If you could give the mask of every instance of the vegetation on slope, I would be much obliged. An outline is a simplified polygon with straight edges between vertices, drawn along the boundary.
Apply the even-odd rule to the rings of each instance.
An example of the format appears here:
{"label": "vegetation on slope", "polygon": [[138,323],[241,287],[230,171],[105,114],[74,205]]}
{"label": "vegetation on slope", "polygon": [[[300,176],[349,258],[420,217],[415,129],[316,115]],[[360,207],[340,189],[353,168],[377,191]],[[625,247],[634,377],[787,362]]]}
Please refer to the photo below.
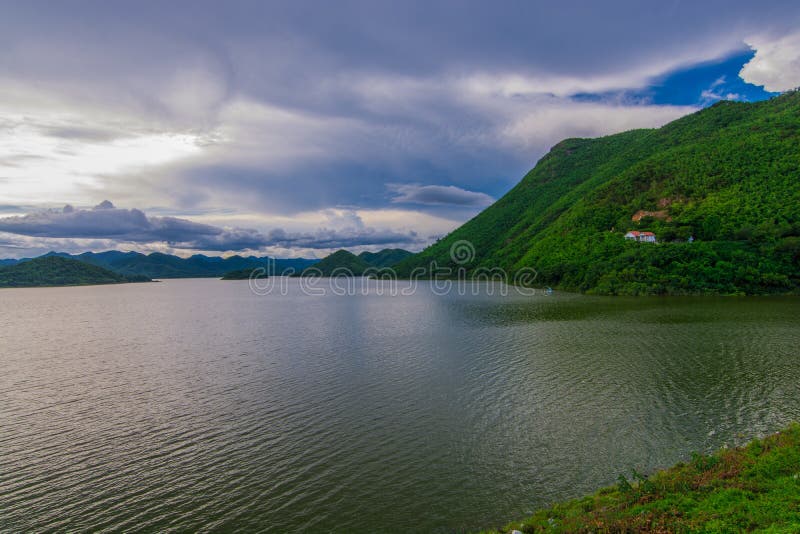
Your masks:
{"label": "vegetation on slope", "polygon": [[227,273],[221,277],[221,280],[248,280],[252,277],[264,278],[267,277],[266,273],[266,269],[262,267],[261,268],[257,267],[258,268],[249,268],[232,271]]}
{"label": "vegetation on slope", "polygon": [[725,449],[711,456],[694,455],[691,461],[646,477],[634,473],[633,482],[621,476],[617,486],[603,489],[593,495],[561,504],[540,511],[521,523],[513,523],[499,532],[518,530],[526,533],[547,532],[557,533],[566,532],[647,532],[660,533],[683,532],[800,532],[800,425],[794,424],[784,431],[737,449]]}
{"label": "vegetation on slope", "polygon": [[47,256],[59,256],[73,259],[99,266],[126,276],[139,275],[149,278],[174,278],[219,277],[234,270],[249,269],[266,266],[271,274],[279,274],[288,269],[299,271],[315,263],[317,261],[303,258],[285,259],[259,258],[254,256],[244,257],[236,255],[225,258],[199,254],[186,258],[157,252],[146,255],[136,252],[107,251],[98,253],[86,252],[78,255],[50,252]]}
{"label": "vegetation on slope", "polygon": [[301,273],[304,276],[312,275],[329,277],[332,276],[361,276],[368,270],[374,267],[361,258],[345,250],[340,250],[321,260]]}
{"label": "vegetation on slope", "polygon": [[150,281],[148,277],[136,276],[124,276],[106,269],[72,259],[55,256],[45,256],[14,265],[0,268],[0,287],[34,287],[109,284]]}
{"label": "vegetation on slope", "polygon": [[[568,139],[556,145],[516,187],[482,213],[424,251],[401,262],[397,267],[401,275],[410,275],[415,268],[428,269],[434,261],[439,268],[501,268],[512,274],[525,267],[537,270],[536,284],[599,294],[745,294],[798,292],[800,281],[800,93],[794,92],[759,103],[722,102],[657,129],[632,131],[597,139]],[[461,240],[468,240],[475,248],[474,261],[460,266],[450,256],[450,249]],[[655,232],[658,244],[627,242],[623,236],[629,229]]]}
{"label": "vegetation on slope", "polygon": [[375,253],[364,251],[357,256],[362,259],[372,266],[380,268],[387,267],[391,267],[403,260],[413,255],[413,253],[403,249],[384,249]]}

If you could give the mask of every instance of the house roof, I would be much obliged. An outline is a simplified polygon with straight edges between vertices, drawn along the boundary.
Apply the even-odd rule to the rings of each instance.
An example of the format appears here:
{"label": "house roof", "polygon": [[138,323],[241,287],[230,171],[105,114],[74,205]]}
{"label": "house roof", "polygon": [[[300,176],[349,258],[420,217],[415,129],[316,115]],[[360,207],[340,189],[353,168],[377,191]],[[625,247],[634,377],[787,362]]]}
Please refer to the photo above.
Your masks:
{"label": "house roof", "polygon": [[656,235],[652,232],[651,232],[630,231],[625,235],[630,235],[635,237],[644,236],[654,236]]}

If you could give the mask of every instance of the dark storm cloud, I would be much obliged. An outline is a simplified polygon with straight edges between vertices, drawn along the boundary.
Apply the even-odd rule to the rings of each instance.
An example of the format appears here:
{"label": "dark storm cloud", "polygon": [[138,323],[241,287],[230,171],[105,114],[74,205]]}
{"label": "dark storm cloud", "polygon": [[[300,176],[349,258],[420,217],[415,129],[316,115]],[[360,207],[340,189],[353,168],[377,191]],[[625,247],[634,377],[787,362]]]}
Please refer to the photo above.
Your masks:
{"label": "dark storm cloud", "polygon": [[0,218],[0,231],[36,237],[73,238],[110,238],[133,241],[182,241],[186,238],[194,238],[218,234],[222,229],[172,217],[148,217],[141,210],[116,208],[110,201],[104,201],[91,209],[76,209],[69,204],[61,210],[49,210],[30,213],[25,215]]}
{"label": "dark storm cloud", "polygon": [[413,232],[403,233],[366,227],[360,224],[344,229],[320,229],[315,232],[289,233],[281,229],[275,229],[265,234],[255,229],[237,228],[224,228],[175,217],[147,216],[142,210],[117,208],[110,201],[104,201],[91,209],[76,209],[68,204],[61,210],[40,211],[24,215],[0,218],[0,232],[40,238],[111,239],[119,242],[140,243],[165,243],[178,248],[217,251],[256,249],[273,246],[319,249],[351,247],[366,245],[407,245],[419,243],[421,239]]}
{"label": "dark storm cloud", "polygon": [[[740,42],[741,37],[732,35],[731,30],[792,29],[797,21],[797,2],[782,0],[755,2],[708,0],[701,3],[676,0],[595,2],[590,0],[482,2],[442,1],[343,1],[332,3],[309,1],[170,2],[146,1],[124,4],[96,0],[74,4],[59,2],[4,2],[2,29],[8,37],[25,33],[32,39],[44,39],[53,42],[65,41],[71,45],[51,59],[51,66],[61,73],[82,59],[68,55],[79,50],[88,59],[106,68],[94,75],[107,75],[114,65],[108,51],[125,51],[117,70],[156,69],[199,51],[216,62],[227,78],[238,85],[269,90],[269,80],[289,74],[288,84],[299,86],[337,71],[388,71],[404,75],[418,75],[454,69],[535,69],[551,73],[606,72],[624,62],[630,64],[720,41]],[[313,100],[318,88],[311,84],[294,96]],[[254,72],[242,72],[237,69],[244,63],[260,67]],[[85,47],[87,40],[106,45],[96,51]],[[307,61],[296,65],[294,59],[301,56]],[[286,82],[275,89],[285,90]]]}
{"label": "dark storm cloud", "polygon": [[267,236],[271,245],[289,248],[304,248],[321,249],[348,248],[371,245],[381,246],[394,245],[414,245],[426,241],[414,232],[403,233],[367,228],[362,228],[346,231],[322,229],[314,233],[304,233],[290,234],[280,229],[271,231]]}

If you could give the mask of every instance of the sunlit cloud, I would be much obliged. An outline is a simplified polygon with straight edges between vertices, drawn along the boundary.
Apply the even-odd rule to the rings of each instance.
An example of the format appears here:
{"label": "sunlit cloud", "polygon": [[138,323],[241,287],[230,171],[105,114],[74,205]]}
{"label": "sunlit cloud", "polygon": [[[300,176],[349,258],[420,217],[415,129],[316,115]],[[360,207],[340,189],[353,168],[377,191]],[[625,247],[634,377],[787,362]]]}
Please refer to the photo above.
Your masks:
{"label": "sunlit cloud", "polygon": [[742,78],[750,83],[762,86],[769,91],[786,91],[800,87],[800,31],[779,37],[761,36],[750,37],[747,41],[756,53],[752,60],[743,67],[740,74]]}
{"label": "sunlit cloud", "polygon": [[76,202],[84,201],[86,190],[101,190],[107,177],[149,169],[198,154],[201,150],[196,136],[184,133],[157,133],[122,131],[112,128],[74,126],[80,119],[76,117],[37,117],[2,114],[0,120],[4,126],[0,136],[0,179],[3,183],[0,193],[0,202],[15,203],[41,202],[42,200]]}

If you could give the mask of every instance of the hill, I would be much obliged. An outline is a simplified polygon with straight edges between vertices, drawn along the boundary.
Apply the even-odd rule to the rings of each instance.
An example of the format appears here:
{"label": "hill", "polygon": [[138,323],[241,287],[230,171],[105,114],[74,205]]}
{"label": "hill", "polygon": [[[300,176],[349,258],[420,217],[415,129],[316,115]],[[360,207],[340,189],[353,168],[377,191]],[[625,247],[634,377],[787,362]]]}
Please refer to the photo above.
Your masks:
{"label": "hill", "polygon": [[305,276],[313,273],[315,274],[327,277],[334,276],[360,276],[373,267],[363,259],[345,250],[340,250],[321,260],[301,273]]}
{"label": "hill", "polygon": [[147,255],[135,252],[107,251],[99,253],[88,252],[77,255],[72,255],[61,252],[51,252],[44,256],[58,256],[74,259],[104,268],[126,276],[140,275],[145,277],[166,279],[171,278],[220,277],[231,271],[267,266],[271,274],[280,273],[287,269],[298,271],[314,264],[317,260],[299,258],[295,259],[280,259],[234,256],[223,258],[198,254],[187,258],[161,253],[152,253]]}
{"label": "hill", "polygon": [[413,255],[411,252],[401,249],[384,249],[375,253],[368,252],[364,251],[357,256],[369,264],[375,267],[381,268],[386,267],[391,267],[397,264],[401,261]]}
{"label": "hill", "polygon": [[[504,268],[511,278],[524,267],[538,272],[534,284],[599,294],[751,294],[797,292],[800,285],[800,94],[793,92],[759,103],[722,102],[657,129],[632,131],[596,139],[568,139],[556,145],[512,190],[486,210],[432,246],[395,266],[400,275],[408,276],[414,268],[427,269],[435,261],[439,267],[464,267],[470,274],[481,268]],[[659,243],[639,243],[623,238],[628,230],[653,231]],[[468,260],[451,258],[450,250],[465,240],[475,249]]]}
{"label": "hill", "polygon": [[148,278],[137,276],[127,277],[100,267],[78,261],[73,259],[56,256],[46,256],[0,268],[0,287],[34,287],[109,284],[150,281]]}
{"label": "hill", "polygon": [[261,278],[266,278],[266,270],[261,270],[257,267],[255,268],[249,268],[232,271],[225,274],[221,277],[221,280],[249,280],[255,271],[255,276]]}

